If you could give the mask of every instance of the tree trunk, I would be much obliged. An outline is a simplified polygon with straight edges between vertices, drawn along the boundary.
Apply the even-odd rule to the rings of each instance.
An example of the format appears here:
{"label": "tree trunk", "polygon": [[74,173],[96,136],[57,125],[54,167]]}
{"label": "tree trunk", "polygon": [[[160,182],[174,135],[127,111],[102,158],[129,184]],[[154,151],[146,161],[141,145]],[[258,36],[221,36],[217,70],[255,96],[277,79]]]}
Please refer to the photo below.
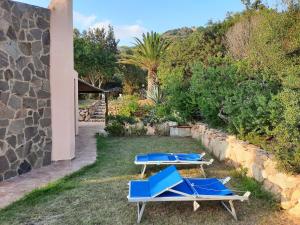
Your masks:
{"label": "tree trunk", "polygon": [[158,85],[157,74],[157,69],[151,69],[153,70],[148,70],[147,85],[147,99],[150,92],[151,94],[153,90],[155,85]]}

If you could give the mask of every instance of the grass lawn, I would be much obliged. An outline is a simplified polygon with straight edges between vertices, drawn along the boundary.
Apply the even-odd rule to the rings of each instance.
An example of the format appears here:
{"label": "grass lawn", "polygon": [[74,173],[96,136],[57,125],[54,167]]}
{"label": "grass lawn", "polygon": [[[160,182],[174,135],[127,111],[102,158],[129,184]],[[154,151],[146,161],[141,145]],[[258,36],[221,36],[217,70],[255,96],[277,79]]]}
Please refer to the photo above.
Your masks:
{"label": "grass lawn", "polygon": [[[188,138],[154,137],[134,137],[106,138],[98,137],[98,160],[94,165],[89,166],[74,174],[56,182],[42,189],[34,191],[21,200],[0,211],[0,224],[10,225],[15,224],[48,224],[61,224],[65,225],[86,224],[130,225],[136,223],[136,204],[127,202],[128,188],[127,184],[129,180],[139,178],[140,167],[133,164],[134,156],[138,153],[157,151],[180,152],[187,152],[200,151],[200,143]],[[148,225],[181,225],[185,224],[192,225],[201,224],[205,225],[216,224],[243,224],[247,225],[262,224],[294,224],[283,211],[278,210],[269,194],[261,190],[259,185],[251,180],[237,175],[230,184],[237,189],[250,189],[255,191],[248,203],[235,202],[239,221],[234,221],[230,214],[216,202],[203,202],[197,212],[193,212],[192,203],[147,203],[141,224]],[[226,177],[233,174],[232,169],[216,161],[212,166],[206,169],[208,176]],[[200,175],[199,170],[193,167],[180,167],[181,175],[196,177]],[[147,175],[156,172],[162,168],[152,167],[147,170]]]}

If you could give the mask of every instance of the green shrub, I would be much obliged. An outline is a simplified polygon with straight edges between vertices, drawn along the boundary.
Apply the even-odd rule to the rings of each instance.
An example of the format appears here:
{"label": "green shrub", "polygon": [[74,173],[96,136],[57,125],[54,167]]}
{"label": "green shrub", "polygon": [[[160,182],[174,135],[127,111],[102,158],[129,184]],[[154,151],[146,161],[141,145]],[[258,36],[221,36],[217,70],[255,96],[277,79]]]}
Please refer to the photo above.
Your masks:
{"label": "green shrub", "polygon": [[122,115],[108,115],[107,120],[109,121],[107,122],[113,121],[117,121],[117,122],[122,124],[124,125],[126,123],[130,124],[134,124],[136,121],[134,117],[130,117]]}
{"label": "green shrub", "polygon": [[144,127],[140,127],[134,126],[136,127],[131,127],[130,130],[130,135],[135,136],[142,136],[146,135],[147,131],[148,130]]}
{"label": "green shrub", "polygon": [[237,182],[233,185],[240,191],[244,191],[242,192],[250,191],[252,196],[259,199],[262,199],[274,206],[276,205],[276,201],[272,193],[269,192],[264,189],[261,183],[260,183],[254,179],[247,176],[247,170],[242,168],[243,169],[235,170],[232,173],[232,177],[236,179]]}
{"label": "green shrub", "polygon": [[273,152],[275,152],[276,157],[279,159],[280,165],[283,169],[296,173],[300,173],[300,108],[300,90],[294,89],[295,90],[286,88],[278,94],[275,98],[275,106],[273,110],[274,117],[272,121],[274,128],[269,132],[274,138]]}
{"label": "green shrub", "polygon": [[110,136],[124,136],[125,134],[125,129],[123,124],[117,121],[113,121],[107,125],[105,129],[106,133],[107,131]]}
{"label": "green shrub", "polygon": [[107,131],[109,135],[114,136],[124,136],[126,132],[125,125],[126,123],[131,124],[133,124],[137,121],[132,117],[130,117],[122,115],[118,115],[112,116],[114,115],[109,115],[107,119],[108,121],[108,123],[105,129],[105,131]]}
{"label": "green shrub", "polygon": [[121,97],[121,105],[118,114],[122,116],[126,116],[128,117],[133,116],[136,111],[137,111],[139,106],[138,103],[138,97],[130,95],[126,95]]}
{"label": "green shrub", "polygon": [[[200,63],[194,65],[191,78],[188,83],[180,73],[170,75],[170,84],[165,87],[167,104],[158,105],[149,120],[153,122],[160,122],[169,117],[174,116],[172,120],[181,123],[180,120],[184,122],[194,120],[203,120],[212,126],[225,129],[230,133],[236,134],[239,138],[247,140],[262,147],[267,150],[273,152],[279,160],[279,164],[284,170],[299,173],[300,171],[300,144],[299,140],[300,134],[299,128],[300,120],[300,94],[299,87],[293,82],[284,81],[291,88],[284,88],[280,82],[276,79],[270,79],[271,75],[266,75],[267,71],[260,72],[251,70],[249,65],[246,61],[235,62],[228,59],[211,58],[207,66]],[[285,79],[290,79],[291,75],[287,75],[295,72],[295,68],[288,71]]]}

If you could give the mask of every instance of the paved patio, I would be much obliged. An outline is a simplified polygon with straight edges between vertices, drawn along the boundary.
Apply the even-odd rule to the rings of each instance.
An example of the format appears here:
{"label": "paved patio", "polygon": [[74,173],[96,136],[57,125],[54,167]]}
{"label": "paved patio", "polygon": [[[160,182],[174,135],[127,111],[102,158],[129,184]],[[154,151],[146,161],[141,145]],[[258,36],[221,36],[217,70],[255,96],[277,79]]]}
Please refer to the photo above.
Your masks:
{"label": "paved patio", "polygon": [[97,154],[96,153],[96,144],[95,133],[99,132],[102,133],[104,132],[104,123],[79,123],[79,134],[76,138],[76,158],[71,161],[62,161],[54,163],[46,167],[41,168],[33,170],[28,173],[11,179],[0,183],[0,208],[4,208],[13,202],[21,198],[26,194],[37,188],[40,188],[46,185],[50,182],[52,182],[76,171],[83,167],[95,162]]}

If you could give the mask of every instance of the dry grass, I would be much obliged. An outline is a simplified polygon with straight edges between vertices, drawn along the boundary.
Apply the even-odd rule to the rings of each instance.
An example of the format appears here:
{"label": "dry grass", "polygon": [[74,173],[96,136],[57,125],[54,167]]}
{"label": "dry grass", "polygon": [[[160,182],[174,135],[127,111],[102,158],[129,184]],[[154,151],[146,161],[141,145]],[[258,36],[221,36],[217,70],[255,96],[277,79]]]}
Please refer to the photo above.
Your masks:
{"label": "dry grass", "polygon": [[[0,224],[6,225],[21,224],[59,224],[63,225],[88,224],[128,225],[136,223],[136,205],[127,201],[128,188],[127,184],[130,179],[137,179],[141,168],[133,164],[134,156],[138,153],[157,151],[182,152],[200,151],[200,144],[191,139],[183,138],[157,137],[139,137],[133,138],[118,138],[98,139],[99,156],[97,162],[93,165],[88,167],[45,188],[35,191],[19,201],[5,209],[0,211]],[[252,197],[249,203],[235,203],[239,219],[238,223],[216,202],[203,202],[198,212],[193,212],[191,203],[147,203],[142,223],[146,225],[164,225],[168,224],[177,225],[212,224],[216,225],[225,224],[242,224],[246,225],[259,224],[277,225],[284,224],[296,224],[288,218],[286,214],[275,207],[269,197],[263,193],[259,198]],[[224,165],[217,162],[206,170],[209,176],[225,177],[232,174],[232,170]],[[180,167],[180,172],[185,176],[199,176],[199,171],[193,167]],[[157,171],[161,168],[153,167],[148,170],[148,175]],[[233,179],[233,186],[238,183],[244,178]]]}

